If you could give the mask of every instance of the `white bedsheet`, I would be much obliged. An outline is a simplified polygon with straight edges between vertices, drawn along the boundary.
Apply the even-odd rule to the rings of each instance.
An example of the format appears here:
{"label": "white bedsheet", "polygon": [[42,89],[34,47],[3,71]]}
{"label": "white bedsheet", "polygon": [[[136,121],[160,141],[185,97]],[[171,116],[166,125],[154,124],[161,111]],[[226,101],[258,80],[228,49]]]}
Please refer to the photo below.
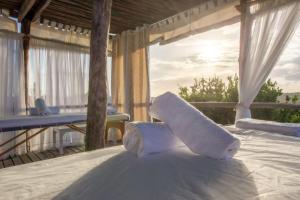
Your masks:
{"label": "white bedsheet", "polygon": [[174,152],[170,152],[139,158],[125,151],[122,146],[115,147],[63,157],[4,169],[0,169],[0,200],[14,199],[81,199],[122,200],[173,200],[226,199],[230,200],[243,199],[268,199],[272,200],[291,199],[300,200],[300,142],[298,138],[256,131],[238,130],[231,127],[231,131],[238,132],[237,136],[242,142],[241,148],[233,160],[229,161],[223,161],[206,158],[192,153],[186,147]]}

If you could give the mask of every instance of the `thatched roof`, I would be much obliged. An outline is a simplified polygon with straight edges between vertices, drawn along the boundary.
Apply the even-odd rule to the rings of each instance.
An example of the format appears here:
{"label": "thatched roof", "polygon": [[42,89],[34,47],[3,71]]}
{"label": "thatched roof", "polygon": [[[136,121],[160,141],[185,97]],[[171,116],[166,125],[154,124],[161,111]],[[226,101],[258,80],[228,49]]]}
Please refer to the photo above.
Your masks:
{"label": "thatched roof", "polygon": [[[176,14],[177,13],[189,9],[202,3],[208,0],[113,0],[111,24],[110,33],[119,33],[122,31],[129,29],[133,29],[138,26],[142,26],[144,24],[151,24]],[[0,0],[0,8],[9,10],[11,16],[18,17],[20,14],[20,10],[24,10],[24,5],[21,4],[33,4],[32,6],[26,15],[33,15],[37,10],[42,9],[42,11],[40,15],[41,19],[45,19],[68,25],[72,25],[87,29],[90,29],[92,16],[92,0],[19,0]],[[42,8],[43,4],[47,5]]]}

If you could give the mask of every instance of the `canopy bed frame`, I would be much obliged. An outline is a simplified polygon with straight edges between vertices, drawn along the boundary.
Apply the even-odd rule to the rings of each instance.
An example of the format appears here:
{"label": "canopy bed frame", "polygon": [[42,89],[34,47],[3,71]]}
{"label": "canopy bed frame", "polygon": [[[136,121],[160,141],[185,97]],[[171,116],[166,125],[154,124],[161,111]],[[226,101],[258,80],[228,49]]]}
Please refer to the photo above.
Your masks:
{"label": "canopy bed frame", "polygon": [[[97,150],[68,157],[0,170],[0,199],[18,198],[39,199],[43,198],[66,199],[135,199],[216,199],[257,199],[261,198],[274,199],[292,198],[299,199],[299,139],[269,132],[231,129],[242,142],[242,148],[232,162],[218,161],[194,154],[182,148],[175,152],[164,153],[144,159],[138,159],[127,152],[121,146],[108,149],[95,150],[104,147],[107,103],[107,90],[106,61],[109,49],[112,56],[112,99],[119,112],[129,113],[133,120],[149,120],[148,111],[150,102],[148,64],[148,46],[155,43],[166,44],[188,36],[241,21],[239,72],[239,102],[237,106],[237,120],[251,117],[250,106],[263,83],[268,76],[299,23],[300,13],[300,2],[295,0],[152,0],[90,0],[86,1],[74,0],[0,0],[3,15],[17,18],[21,25],[21,34],[9,30],[22,38],[24,61],[23,75],[25,108],[29,106],[28,79],[28,65],[30,46],[36,38],[62,43],[86,50],[90,54],[88,108],[84,121],[87,120],[86,137],[86,151]],[[72,125],[72,121],[66,121],[68,126],[79,131],[78,127]],[[7,22],[8,29],[14,29]],[[54,124],[48,124],[44,129]]]}

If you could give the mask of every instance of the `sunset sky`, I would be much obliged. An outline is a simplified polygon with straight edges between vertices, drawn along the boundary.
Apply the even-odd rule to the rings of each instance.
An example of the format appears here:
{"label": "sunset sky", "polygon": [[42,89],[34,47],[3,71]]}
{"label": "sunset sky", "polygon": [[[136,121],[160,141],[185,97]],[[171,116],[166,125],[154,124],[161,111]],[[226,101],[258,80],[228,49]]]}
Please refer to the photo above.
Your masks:
{"label": "sunset sky", "polygon": [[[240,25],[239,23],[200,34],[163,46],[155,45],[150,47],[150,70],[151,96],[154,97],[166,91],[171,91],[177,93],[179,86],[190,86],[193,82],[193,78],[209,77],[218,76],[225,80],[227,76],[233,75],[238,73],[239,30]],[[271,79],[277,81],[279,86],[286,92],[300,92],[300,28],[300,26],[275,67],[270,76]]]}

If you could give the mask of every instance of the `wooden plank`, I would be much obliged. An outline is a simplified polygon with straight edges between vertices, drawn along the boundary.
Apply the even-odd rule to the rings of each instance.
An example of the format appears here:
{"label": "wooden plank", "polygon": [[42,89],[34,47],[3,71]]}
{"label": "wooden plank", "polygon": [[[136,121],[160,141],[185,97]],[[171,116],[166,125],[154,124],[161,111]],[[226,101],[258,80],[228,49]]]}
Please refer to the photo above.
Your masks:
{"label": "wooden plank", "polygon": [[14,164],[11,158],[6,158],[8,159],[3,160],[3,163],[5,168],[14,166]]}
{"label": "wooden plank", "polygon": [[27,155],[28,154],[22,154],[24,155],[20,155],[20,158],[24,164],[33,162],[31,160]]}
{"label": "wooden plank", "polygon": [[104,147],[104,137],[106,121],[107,92],[106,84],[107,80],[106,72],[107,56],[107,47],[109,36],[109,29],[111,13],[112,0],[93,0],[93,11],[92,28],[90,50],[90,71],[89,84],[88,107],[87,123],[86,146],[87,151],[93,150]]}
{"label": "wooden plank", "polygon": [[18,20],[18,22],[21,22],[32,8],[34,5],[36,1],[37,0],[24,0],[19,11]]}
{"label": "wooden plank", "polygon": [[[198,5],[207,0],[150,0],[114,0],[113,4],[111,30],[112,33],[119,33],[122,31],[129,29],[133,29],[138,26],[142,26],[144,24],[151,24],[160,21],[180,12]],[[54,0],[49,5],[41,14],[41,18],[52,20],[60,23],[73,25],[82,27],[83,28],[91,28],[92,12],[92,0]],[[20,8],[20,3],[22,0],[0,0],[0,8],[7,8],[12,11],[12,15],[17,15]],[[32,7],[31,11],[38,6],[38,2],[44,2],[40,0]],[[28,14],[22,18],[27,17],[29,13]],[[24,2],[29,0],[23,0],[23,3]]]}
{"label": "wooden plank", "polygon": [[51,1],[52,0],[42,0],[44,1],[40,1],[39,5],[37,7],[33,12],[33,14],[32,21],[34,22],[39,18],[43,11],[47,8]]}
{"label": "wooden plank", "polygon": [[57,149],[53,149],[55,150],[49,150],[49,152],[55,157],[59,157],[63,155],[60,155]]}
{"label": "wooden plank", "polygon": [[2,160],[0,160],[0,169],[4,168],[4,165]]}
{"label": "wooden plank", "polygon": [[75,153],[77,153],[82,152],[80,150],[74,147],[70,147],[69,149]]}
{"label": "wooden plank", "polygon": [[85,151],[85,147],[83,146],[74,147],[80,151],[80,152],[84,152]]}
{"label": "wooden plank", "polygon": [[76,153],[69,148],[71,147],[67,147],[65,148],[64,149],[64,155],[70,155]]}
{"label": "wooden plank", "polygon": [[15,156],[11,158],[13,159],[12,160],[15,166],[23,164],[23,163],[19,156]]}
{"label": "wooden plank", "polygon": [[43,160],[47,159],[47,156],[41,152],[33,152],[40,160]]}
{"label": "wooden plank", "polygon": [[33,162],[40,161],[40,159],[32,152],[28,152],[27,155]]}
{"label": "wooden plank", "polygon": [[48,151],[41,152],[44,154],[46,158],[46,159],[55,158],[55,155],[48,150]]}

